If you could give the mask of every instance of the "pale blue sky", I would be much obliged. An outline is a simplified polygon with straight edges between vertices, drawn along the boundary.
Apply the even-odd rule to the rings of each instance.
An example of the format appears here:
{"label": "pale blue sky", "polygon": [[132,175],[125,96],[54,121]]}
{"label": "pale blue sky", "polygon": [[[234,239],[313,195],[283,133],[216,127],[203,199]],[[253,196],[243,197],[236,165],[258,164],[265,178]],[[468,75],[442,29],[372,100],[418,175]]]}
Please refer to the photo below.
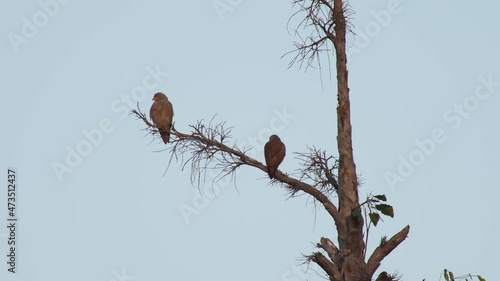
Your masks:
{"label": "pale blue sky", "polygon": [[[164,91],[174,105],[176,129],[184,132],[199,119],[209,119],[216,113],[216,119],[234,127],[232,136],[241,144],[257,143],[250,153],[263,162],[263,144],[270,132],[278,133],[287,146],[287,156],[280,169],[290,174],[299,166],[292,153],[313,145],[336,155],[335,83],[324,70],[322,87],[318,70],[286,69],[291,56],[280,58],[293,47],[293,39],[286,27],[289,16],[295,11],[288,1],[207,0],[201,1],[119,1],[31,0],[0,4],[2,98],[0,152],[2,174],[11,166],[18,170],[18,262],[16,275],[9,273],[4,262],[0,269],[0,280],[188,280],[324,280],[313,271],[303,274],[298,258],[315,250],[313,246],[323,235],[336,241],[334,225],[320,208],[317,213],[306,196],[287,200],[283,190],[269,186],[265,174],[248,167],[242,168],[235,183],[220,182],[216,199],[210,189],[202,187],[203,200],[189,181],[189,171],[174,163],[164,175],[169,156],[164,144],[145,136],[142,123],[124,113],[137,101],[148,112],[154,92]],[[408,223],[411,227],[409,238],[384,261],[379,270],[402,273],[405,280],[436,280],[444,267],[459,273],[478,273],[494,281],[498,262],[500,224],[495,213],[499,192],[498,163],[500,84],[499,4],[492,1],[479,2],[386,0],[382,1],[351,1],[356,37],[350,36],[349,66],[355,158],[363,183],[360,195],[385,193],[395,209],[395,216],[371,231],[370,252],[382,235],[393,235]],[[7,255],[6,183],[0,191],[0,255]],[[416,143],[428,143],[434,131],[441,133],[434,147],[424,154]],[[80,150],[85,156],[67,161],[68,150]],[[66,165],[69,172],[57,176],[53,164]],[[402,161],[414,161],[414,169],[400,168]],[[191,216],[182,215],[181,208],[194,208]],[[218,12],[215,7],[224,3],[231,9]],[[389,182],[386,175],[399,177],[397,181]]]}

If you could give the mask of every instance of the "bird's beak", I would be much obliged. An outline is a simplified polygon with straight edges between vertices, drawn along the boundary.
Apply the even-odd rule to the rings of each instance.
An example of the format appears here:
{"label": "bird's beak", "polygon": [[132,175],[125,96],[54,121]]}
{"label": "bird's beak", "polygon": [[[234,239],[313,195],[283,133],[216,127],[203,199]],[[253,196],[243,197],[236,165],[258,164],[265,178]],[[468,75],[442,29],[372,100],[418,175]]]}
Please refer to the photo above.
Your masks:
{"label": "bird's beak", "polygon": [[153,97],[152,99],[154,102],[155,98],[155,97]]}

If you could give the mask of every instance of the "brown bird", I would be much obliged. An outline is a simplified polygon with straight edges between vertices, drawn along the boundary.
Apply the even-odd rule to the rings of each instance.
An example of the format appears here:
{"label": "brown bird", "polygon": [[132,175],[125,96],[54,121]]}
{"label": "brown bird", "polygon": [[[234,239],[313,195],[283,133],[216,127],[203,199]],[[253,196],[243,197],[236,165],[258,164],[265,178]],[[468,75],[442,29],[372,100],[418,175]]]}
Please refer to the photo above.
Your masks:
{"label": "brown bird", "polygon": [[270,178],[272,179],[275,177],[278,167],[284,159],[286,153],[286,149],[285,145],[277,135],[271,135],[268,142],[265,144],[264,151],[267,168],[268,173]]}
{"label": "brown bird", "polygon": [[158,91],[154,96],[152,100],[154,101],[151,107],[150,112],[150,117],[153,122],[158,129],[162,139],[165,144],[169,142],[170,136],[170,130],[172,125],[173,113],[173,108],[166,95]]}

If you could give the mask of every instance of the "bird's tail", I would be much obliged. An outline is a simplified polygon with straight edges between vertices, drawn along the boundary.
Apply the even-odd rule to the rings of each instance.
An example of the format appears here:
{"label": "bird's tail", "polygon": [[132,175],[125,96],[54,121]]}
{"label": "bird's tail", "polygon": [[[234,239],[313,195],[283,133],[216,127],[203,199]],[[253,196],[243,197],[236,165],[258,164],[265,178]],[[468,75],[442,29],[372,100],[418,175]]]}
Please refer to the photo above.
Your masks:
{"label": "bird's tail", "polygon": [[268,174],[270,178],[271,179],[275,178],[276,173],[277,171],[277,167],[269,166],[267,166]]}
{"label": "bird's tail", "polygon": [[165,144],[167,144],[169,141],[170,137],[170,133],[162,131],[160,131],[160,134],[162,139]]}

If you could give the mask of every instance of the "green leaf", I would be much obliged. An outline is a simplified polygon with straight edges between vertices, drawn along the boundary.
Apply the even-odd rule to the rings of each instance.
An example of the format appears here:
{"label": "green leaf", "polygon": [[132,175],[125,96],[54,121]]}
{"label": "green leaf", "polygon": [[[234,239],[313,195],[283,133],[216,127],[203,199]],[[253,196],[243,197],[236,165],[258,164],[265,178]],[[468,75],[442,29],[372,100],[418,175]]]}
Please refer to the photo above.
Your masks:
{"label": "green leaf", "polygon": [[451,281],[455,281],[453,273],[450,271],[449,270],[449,275],[451,279]]}
{"label": "green leaf", "polygon": [[380,215],[377,213],[369,213],[369,215],[371,222],[375,225],[373,226],[377,226],[377,224],[380,219]]}
{"label": "green leaf", "polygon": [[375,208],[381,212],[383,214],[387,216],[394,217],[394,211],[392,206],[387,204],[379,204],[375,205]]}
{"label": "green leaf", "polygon": [[479,281],[485,281],[487,280],[478,275],[477,278],[478,276]]}
{"label": "green leaf", "polygon": [[444,269],[444,277],[446,281],[449,281],[449,278],[447,269]]}
{"label": "green leaf", "polygon": [[378,199],[383,201],[387,201],[387,199],[385,195],[383,194],[381,195],[375,195],[374,197]]}

